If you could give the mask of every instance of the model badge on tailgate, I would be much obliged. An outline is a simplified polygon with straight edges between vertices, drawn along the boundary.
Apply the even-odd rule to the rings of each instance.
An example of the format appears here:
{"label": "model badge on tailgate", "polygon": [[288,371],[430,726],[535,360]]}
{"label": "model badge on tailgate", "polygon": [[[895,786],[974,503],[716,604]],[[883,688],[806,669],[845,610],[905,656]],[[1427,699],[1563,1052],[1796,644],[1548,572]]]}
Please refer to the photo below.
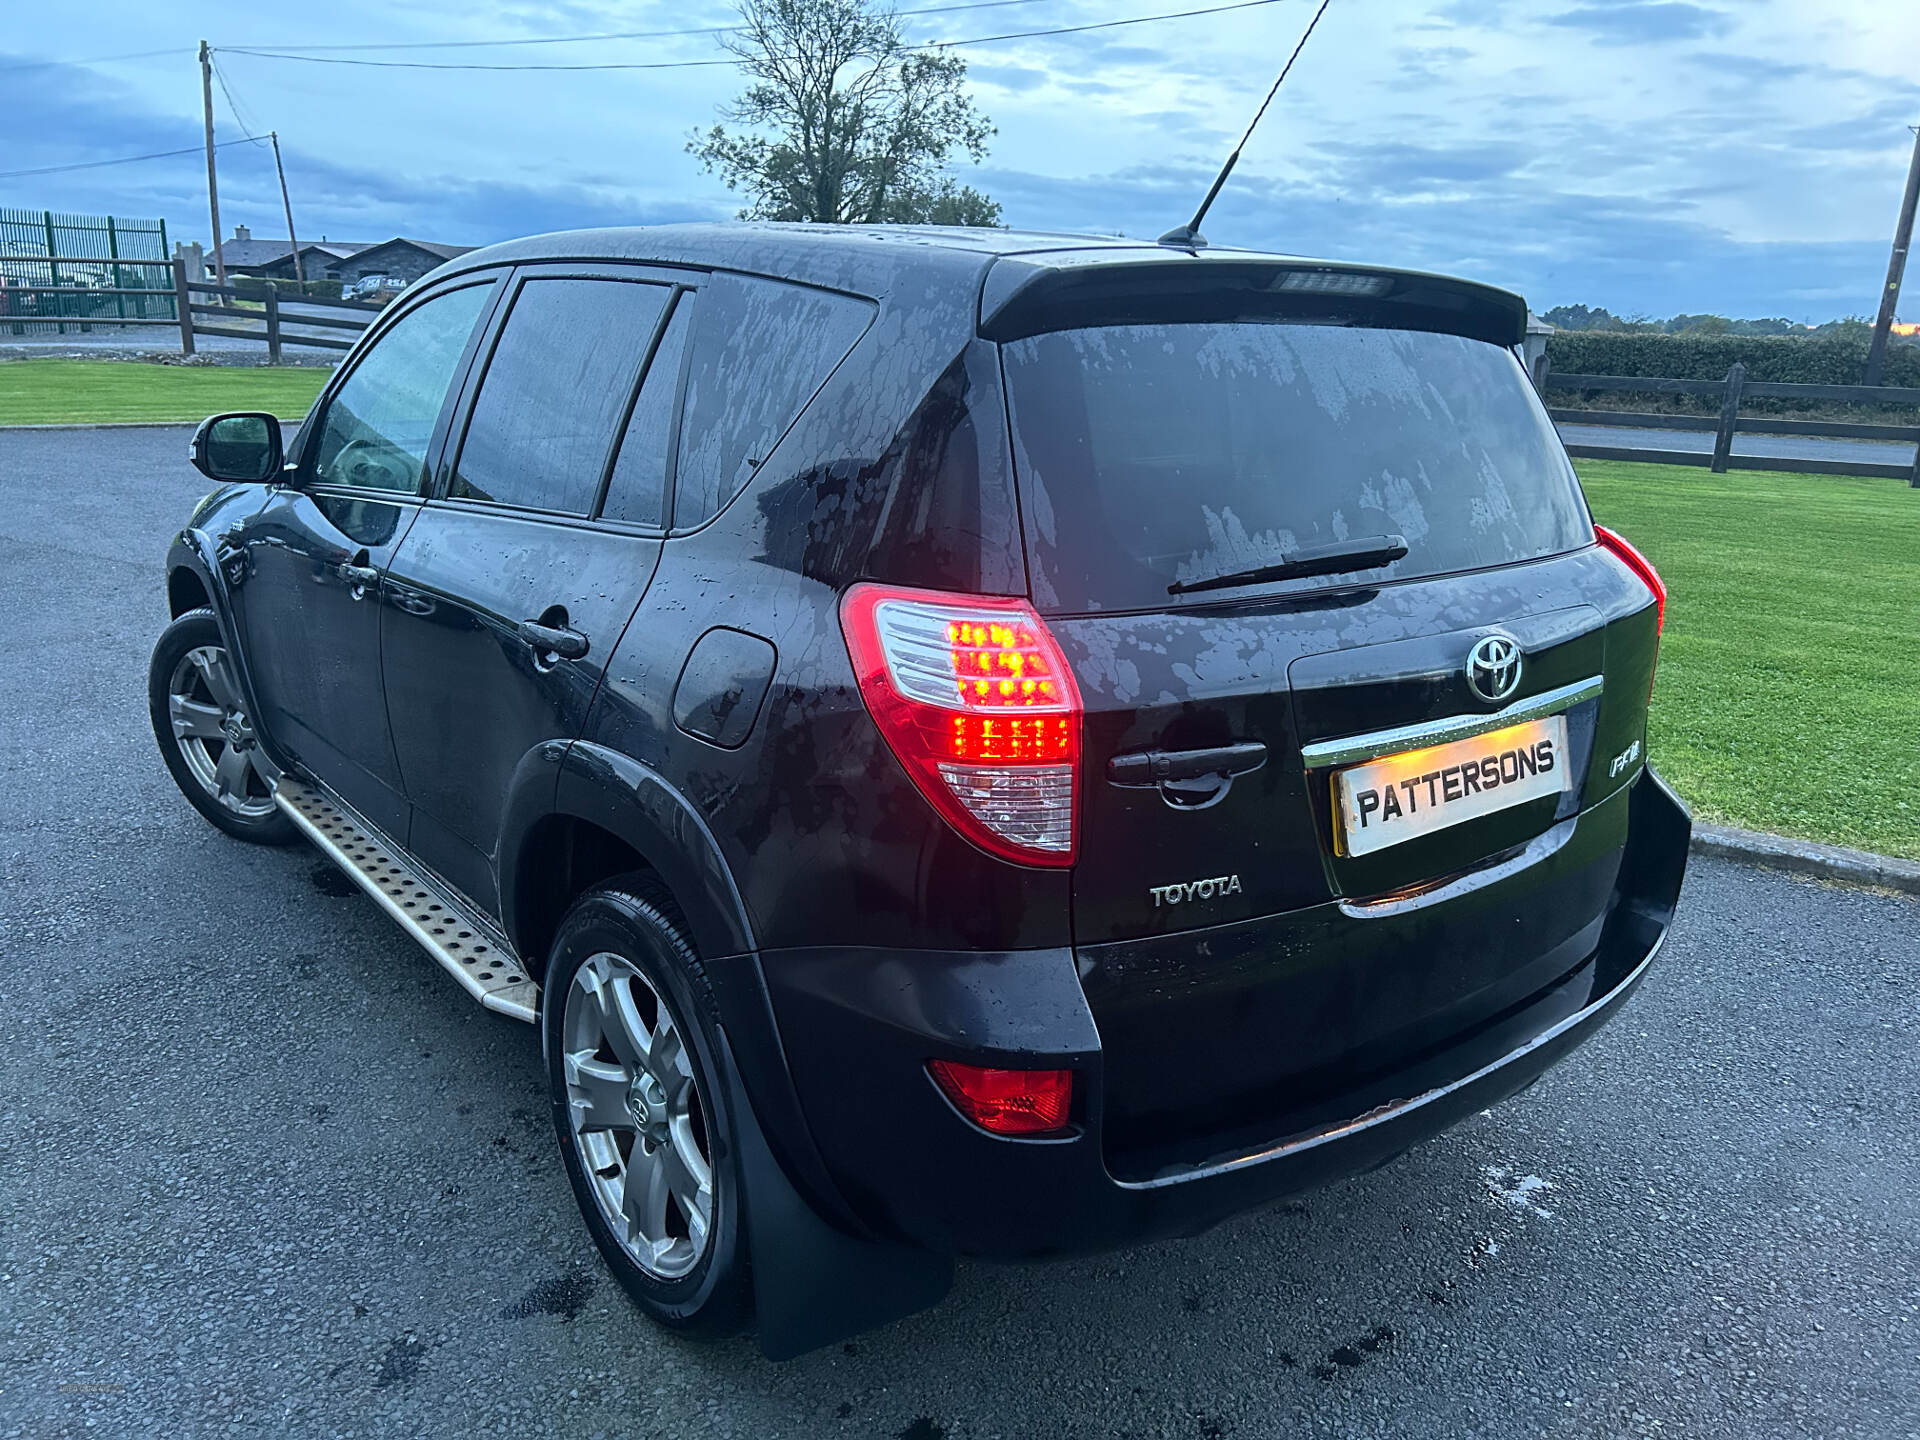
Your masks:
{"label": "model badge on tailgate", "polygon": [[1241,878],[1236,874],[1149,888],[1156,907],[1163,905],[1176,905],[1192,899],[1212,899],[1240,893],[1242,889]]}

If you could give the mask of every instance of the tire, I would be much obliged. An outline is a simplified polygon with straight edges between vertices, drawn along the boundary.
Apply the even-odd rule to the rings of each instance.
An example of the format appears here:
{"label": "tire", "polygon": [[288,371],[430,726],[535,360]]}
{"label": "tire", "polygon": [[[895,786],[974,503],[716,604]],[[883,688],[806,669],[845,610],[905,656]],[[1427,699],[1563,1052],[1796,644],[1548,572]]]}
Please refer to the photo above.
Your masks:
{"label": "tire", "polygon": [[[751,1319],[752,1302],[738,1154],[731,1128],[731,1097],[718,1059],[716,1012],[704,970],[676,921],[673,903],[649,876],[627,876],[587,893],[567,911],[554,941],[545,978],[542,1020],[555,1126],[569,1182],[593,1240],[612,1272],[637,1306],[661,1326],[690,1337],[715,1338],[738,1333]],[[643,1056],[634,1038],[642,1031],[647,1044]]]}
{"label": "tire", "polygon": [[150,715],[156,740],[172,777],[187,800],[212,824],[238,839],[260,844],[286,845],[300,838],[297,828],[272,802],[270,777],[278,773],[260,749],[214,612],[199,608],[175,619],[160,636],[152,655],[148,679]]}

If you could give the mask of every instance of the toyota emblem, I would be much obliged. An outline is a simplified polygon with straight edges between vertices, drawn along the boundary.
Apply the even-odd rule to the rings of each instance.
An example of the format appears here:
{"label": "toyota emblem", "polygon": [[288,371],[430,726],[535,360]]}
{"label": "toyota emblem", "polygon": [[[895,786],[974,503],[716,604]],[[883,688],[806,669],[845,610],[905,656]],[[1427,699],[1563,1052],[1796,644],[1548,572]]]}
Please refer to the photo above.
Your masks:
{"label": "toyota emblem", "polygon": [[1504,635],[1495,634],[1484,637],[1473,646],[1467,658],[1465,670],[1467,684],[1475,696],[1489,703],[1498,703],[1510,697],[1518,687],[1522,668],[1522,654],[1516,641]]}

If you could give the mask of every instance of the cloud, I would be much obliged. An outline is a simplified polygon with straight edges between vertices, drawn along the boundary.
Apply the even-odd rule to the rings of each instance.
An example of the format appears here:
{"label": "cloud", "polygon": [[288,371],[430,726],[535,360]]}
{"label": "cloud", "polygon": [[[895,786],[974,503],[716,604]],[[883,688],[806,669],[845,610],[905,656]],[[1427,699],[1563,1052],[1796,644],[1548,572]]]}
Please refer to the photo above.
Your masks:
{"label": "cloud", "polygon": [[[1592,193],[1548,191],[1507,179],[1469,198],[1409,198],[1393,206],[1358,203],[1321,189],[1242,170],[1230,181],[1203,227],[1214,244],[1438,270],[1517,289],[1538,312],[1559,303],[1603,303],[1617,311],[1668,314],[1709,310],[1737,315],[1784,314],[1824,320],[1866,306],[1885,258],[1883,243],[1781,243],[1741,236],[1659,206]],[[1171,165],[1068,180],[1002,169],[987,170],[981,177],[1015,224],[1150,237],[1188,215],[1211,175]],[[1712,256],[1709,275],[1700,261]]]}
{"label": "cloud", "polygon": [[1796,80],[1811,74],[1818,68],[1805,62],[1731,53],[1715,50],[1704,50],[1691,57],[1691,63],[1708,70],[1723,73],[1737,80],[1759,84],[1773,84]]}
{"label": "cloud", "polygon": [[[702,198],[636,203],[628,191],[632,174],[609,173],[596,167],[549,165],[540,180],[481,177],[399,163],[388,166],[350,164],[283,139],[282,146],[302,236],[375,241],[399,234],[454,243],[477,243],[544,230],[729,218],[737,207]],[[0,111],[0,151],[18,168],[72,164],[199,145],[201,126],[135,104],[93,72],[68,66],[14,71],[16,88]],[[203,160],[196,154],[73,173],[72,182],[111,189],[111,203],[99,207],[128,216],[165,216],[176,239],[207,232]],[[277,177],[265,146],[229,145],[218,151],[223,224],[249,224],[259,235],[284,233]],[[45,176],[12,181],[50,196],[68,176]]]}
{"label": "cloud", "polygon": [[1026,92],[1041,88],[1052,82],[1052,77],[1046,70],[1015,64],[989,64],[975,61],[969,62],[967,74],[969,80],[1015,92]]}
{"label": "cloud", "polygon": [[1795,126],[1786,130],[1783,138],[1794,148],[1823,152],[1848,152],[1875,154],[1908,149],[1911,137],[1904,129],[1910,117],[1920,106],[1920,86],[1903,87],[1896,93],[1884,96],[1875,103],[1855,113],[1814,125]]}
{"label": "cloud", "polygon": [[1517,142],[1486,142],[1440,146],[1391,141],[1382,143],[1336,142],[1315,147],[1332,161],[1331,178],[1344,187],[1395,193],[1419,192],[1442,183],[1479,182],[1512,175],[1529,163],[1533,152]]}
{"label": "cloud", "polygon": [[1611,44],[1638,44],[1692,40],[1725,34],[1732,26],[1731,18],[1719,11],[1677,0],[1626,0],[1622,3],[1584,5],[1548,18],[1547,24],[1589,31],[1599,42]]}
{"label": "cloud", "polygon": [[[1469,273],[1520,289],[1540,306],[1575,300],[1628,312],[1789,313],[1812,320],[1869,308],[1877,294],[1920,90],[1904,61],[1920,42],[1920,10],[1882,0],[1741,0],[1376,0],[1359,10],[1332,8],[1205,225],[1215,240]],[[741,80],[727,68],[570,74],[404,71],[276,62],[226,53],[222,65],[241,105],[279,130],[301,234],[371,241],[397,233],[470,244],[565,227],[730,217],[742,203],[683,151],[687,132],[710,125]],[[959,174],[1003,203],[1012,224],[1153,236],[1188,216],[1293,44],[1308,13],[1290,5],[963,50],[977,95],[998,129],[988,164]],[[0,169],[27,169],[199,145],[198,75],[187,48],[158,60],[0,71]],[[337,0],[325,24],[258,26],[261,42],[457,40],[724,24],[730,0]],[[5,205],[165,218],[174,236],[205,235],[203,165],[188,156],[15,180],[0,186]],[[26,8],[0,43],[49,55],[157,48],[178,39],[138,0],[94,0],[93,23],[115,43],[83,46],[56,10]],[[238,145],[219,152],[223,220],[278,234],[282,223],[270,154]],[[601,61],[705,58],[718,52],[708,38],[439,53],[426,58]],[[1024,27],[936,14],[912,22],[921,40]],[[1048,0],[1049,25],[1112,19],[1096,0]],[[220,135],[238,135],[216,86]]]}

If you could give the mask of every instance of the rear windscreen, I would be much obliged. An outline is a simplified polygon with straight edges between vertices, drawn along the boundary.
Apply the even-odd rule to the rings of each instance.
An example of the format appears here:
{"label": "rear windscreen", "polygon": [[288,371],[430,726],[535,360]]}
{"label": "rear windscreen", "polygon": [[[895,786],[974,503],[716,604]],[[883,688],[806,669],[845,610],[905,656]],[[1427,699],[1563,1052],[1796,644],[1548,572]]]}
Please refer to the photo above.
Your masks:
{"label": "rear windscreen", "polygon": [[[1282,562],[1302,549],[1390,534],[1405,539],[1406,558],[1364,573],[1368,579],[1427,576],[1547,556],[1592,543],[1590,523],[1563,449],[1514,356],[1489,343],[1435,333],[1276,323],[1229,323],[1107,327],[1049,333],[1003,345],[1034,599],[1053,612],[1155,608],[1229,597],[1231,590],[1172,596],[1167,586]],[[1291,589],[1352,582],[1338,575],[1281,582]]]}

